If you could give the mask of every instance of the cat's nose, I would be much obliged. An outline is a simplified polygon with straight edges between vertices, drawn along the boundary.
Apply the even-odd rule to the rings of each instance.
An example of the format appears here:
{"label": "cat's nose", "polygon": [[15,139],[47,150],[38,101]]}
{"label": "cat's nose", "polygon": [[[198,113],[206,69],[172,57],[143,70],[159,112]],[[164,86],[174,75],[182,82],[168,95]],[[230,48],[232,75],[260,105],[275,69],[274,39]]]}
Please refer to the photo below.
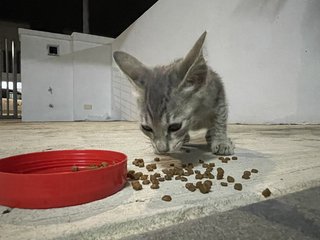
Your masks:
{"label": "cat's nose", "polygon": [[156,142],[156,147],[158,152],[161,153],[165,153],[169,151],[169,148],[166,143],[162,142]]}

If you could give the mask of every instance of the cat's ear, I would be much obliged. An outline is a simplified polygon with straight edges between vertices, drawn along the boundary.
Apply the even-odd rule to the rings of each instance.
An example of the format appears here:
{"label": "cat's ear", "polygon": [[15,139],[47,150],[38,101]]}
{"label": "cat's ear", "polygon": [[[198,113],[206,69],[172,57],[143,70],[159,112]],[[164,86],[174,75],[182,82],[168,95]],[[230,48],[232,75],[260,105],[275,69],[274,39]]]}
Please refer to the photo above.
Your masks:
{"label": "cat's ear", "polygon": [[144,77],[149,71],[147,67],[134,57],[127,53],[121,51],[117,51],[113,53],[113,55],[114,59],[122,71],[129,77],[131,81],[134,86],[141,90],[145,88],[145,84],[146,84],[145,80],[146,78]]}
{"label": "cat's ear", "polygon": [[181,78],[183,79],[177,88],[181,91],[188,92],[194,92],[205,83],[208,67],[205,60],[203,56],[203,52],[202,50],[206,35],[206,30],[196,42],[193,47],[182,61],[179,67],[179,73]]}

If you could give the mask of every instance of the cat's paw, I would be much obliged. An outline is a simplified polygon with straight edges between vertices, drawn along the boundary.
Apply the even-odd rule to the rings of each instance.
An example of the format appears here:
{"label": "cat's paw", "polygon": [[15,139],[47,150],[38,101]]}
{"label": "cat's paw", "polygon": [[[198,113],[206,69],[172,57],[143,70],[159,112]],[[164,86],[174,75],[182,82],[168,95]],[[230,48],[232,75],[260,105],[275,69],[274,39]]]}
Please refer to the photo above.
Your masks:
{"label": "cat's paw", "polygon": [[215,140],[211,143],[211,147],[213,154],[222,155],[233,155],[234,153],[234,149],[235,147],[232,141],[229,138],[225,140],[221,140],[217,139]]}

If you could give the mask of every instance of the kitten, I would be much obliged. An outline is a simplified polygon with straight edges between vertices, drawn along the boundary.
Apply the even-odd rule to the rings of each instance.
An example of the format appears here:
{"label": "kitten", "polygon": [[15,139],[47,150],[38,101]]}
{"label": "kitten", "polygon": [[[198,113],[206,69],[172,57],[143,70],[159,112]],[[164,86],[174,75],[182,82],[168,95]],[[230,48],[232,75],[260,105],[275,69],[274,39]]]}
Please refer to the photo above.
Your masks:
{"label": "kitten", "polygon": [[206,63],[202,51],[203,44],[206,36],[206,32],[204,32],[184,59],[179,59],[169,65],[150,68],[146,66],[134,57],[124,52],[116,51],[113,55],[116,62],[122,71],[128,76],[130,81],[137,91],[138,95],[137,101],[140,112],[141,129],[143,133],[149,137],[156,153],[159,154],[174,152],[180,149],[183,144],[189,141],[189,130],[207,129],[206,140],[211,147],[213,153],[221,155],[232,155],[234,152],[234,146],[231,140],[227,136],[227,116],[228,112],[224,88],[220,78]]}

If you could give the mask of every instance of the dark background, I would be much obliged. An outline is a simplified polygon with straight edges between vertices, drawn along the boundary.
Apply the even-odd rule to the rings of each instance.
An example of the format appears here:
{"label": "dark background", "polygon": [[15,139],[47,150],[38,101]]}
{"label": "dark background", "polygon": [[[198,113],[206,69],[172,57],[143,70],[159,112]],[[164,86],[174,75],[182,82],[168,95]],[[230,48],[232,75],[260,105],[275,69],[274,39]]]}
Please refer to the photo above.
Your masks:
{"label": "dark background", "polygon": [[[21,23],[25,23],[29,24],[31,29],[36,30],[60,33],[70,34],[73,32],[82,32],[82,0],[0,0],[0,20]],[[119,35],[147,10],[158,0],[115,0],[111,1],[107,0],[89,0],[89,22],[90,34],[98,35],[115,38]]]}

